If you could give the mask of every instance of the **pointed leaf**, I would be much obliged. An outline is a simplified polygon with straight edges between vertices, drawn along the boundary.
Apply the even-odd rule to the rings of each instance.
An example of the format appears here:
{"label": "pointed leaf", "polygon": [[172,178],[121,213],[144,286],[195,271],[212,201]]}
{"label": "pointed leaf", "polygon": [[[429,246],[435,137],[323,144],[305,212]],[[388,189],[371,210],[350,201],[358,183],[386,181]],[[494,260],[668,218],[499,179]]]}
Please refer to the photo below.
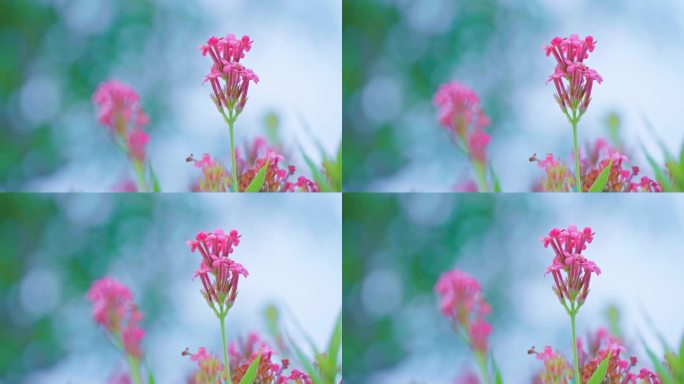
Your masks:
{"label": "pointed leaf", "polygon": [[590,188],[588,192],[602,192],[607,184],[611,169],[612,169],[612,158],[607,166],[602,170],[597,178]]}
{"label": "pointed leaf", "polygon": [[259,170],[254,178],[250,183],[245,191],[246,192],[259,192],[264,183],[265,179],[266,172],[269,166],[269,161],[267,160],[265,164]]}
{"label": "pointed leaf", "polygon": [[153,169],[151,163],[149,163],[148,167],[150,171],[150,176],[152,184],[152,192],[161,192],[160,184],[156,174]]}
{"label": "pointed leaf", "polygon": [[656,180],[663,186],[663,191],[667,192],[672,191],[672,187],[668,177],[667,177],[665,173],[662,169],[655,161],[648,152],[642,144],[642,149],[649,163],[655,174]]}
{"label": "pointed leaf", "polygon": [[599,365],[587,383],[588,384],[601,384],[607,372],[608,364],[611,357],[610,352]]}
{"label": "pointed leaf", "polygon": [[261,357],[261,353],[259,353],[256,358],[250,365],[242,378],[239,383],[240,384],[252,384],[256,378],[258,372],[258,368],[260,361]]}
{"label": "pointed leaf", "polygon": [[654,366],[656,372],[661,379],[663,384],[672,384],[673,382],[669,371],[663,364],[654,352],[647,346],[645,342],[642,341],[646,351]]}
{"label": "pointed leaf", "polygon": [[490,171],[492,176],[494,192],[501,192],[501,187],[500,182],[494,170],[493,165],[490,161]]}
{"label": "pointed leaf", "polygon": [[300,151],[313,176],[314,180],[319,187],[321,192],[329,192],[333,191],[326,177],[322,173],[314,161],[306,154],[300,145]]}
{"label": "pointed leaf", "polygon": [[492,353],[492,361],[493,369],[495,373],[495,384],[503,384],[503,380],[502,375],[494,357]]}
{"label": "pointed leaf", "polygon": [[153,373],[150,371],[148,375],[148,384],[155,384],[155,381]]}
{"label": "pointed leaf", "polygon": [[335,327],[331,336],[327,349],[327,362],[324,373],[325,376],[334,381],[335,376],[337,375],[337,371],[338,359],[342,338],[342,323],[341,312],[337,318]]}

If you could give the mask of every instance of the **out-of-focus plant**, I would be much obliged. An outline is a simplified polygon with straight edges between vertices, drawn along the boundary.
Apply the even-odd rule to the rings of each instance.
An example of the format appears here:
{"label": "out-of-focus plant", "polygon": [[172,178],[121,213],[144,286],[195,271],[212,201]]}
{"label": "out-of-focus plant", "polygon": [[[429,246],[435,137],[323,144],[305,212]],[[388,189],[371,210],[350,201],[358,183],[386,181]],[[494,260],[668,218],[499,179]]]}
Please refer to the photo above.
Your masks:
{"label": "out-of-focus plant", "polygon": [[[588,295],[592,274],[599,275],[601,271],[594,262],[585,257],[582,253],[593,240],[594,234],[589,226],[580,232],[574,225],[565,229],[553,228],[547,236],[540,238],[545,248],[551,248],[554,252],[553,260],[545,273],[552,275],[554,283],[553,290],[570,319],[570,330],[573,353],[573,361],[568,361],[561,352],[548,345],[540,352],[533,347],[528,351],[543,363],[543,368],[533,378],[532,383],[553,384],[591,384],[612,383],[661,384],[663,365],[655,361],[657,374],[643,367],[636,373],[631,371],[637,363],[637,358],[630,355],[622,342],[607,329],[601,328],[584,343],[576,334],[576,318]],[[440,311],[452,321],[453,329],[469,344],[480,369],[480,379],[469,373],[456,379],[456,383],[503,383],[503,378],[494,361],[493,356],[489,354],[488,338],[492,328],[483,318],[492,310],[483,297],[480,283],[467,273],[457,269],[443,273],[435,285],[435,291],[440,297]],[[679,366],[681,358],[676,355],[666,353],[666,361],[671,365]],[[487,363],[489,355],[492,358],[491,370]],[[612,328],[618,328],[615,320]]]}
{"label": "out-of-focus plant", "polygon": [[136,191],[145,192],[160,192],[159,183],[151,166],[146,166],[146,147],[150,137],[143,129],[149,122],[149,118],[140,104],[138,94],[129,86],[115,80],[110,80],[99,85],[92,98],[97,108],[98,122],[107,127],[111,138],[115,145],[125,153],[132,165],[135,175],[136,184],[124,182],[114,190],[132,192]]}
{"label": "out-of-focus plant", "polygon": [[[441,85],[434,95],[433,102],[439,109],[438,115],[440,124],[447,130],[453,143],[464,152],[472,165],[476,177],[477,183],[469,181],[457,187],[456,190],[471,192],[485,192],[489,191],[500,192],[500,186],[492,168],[488,164],[486,150],[491,138],[483,131],[490,123],[490,119],[481,107],[479,98],[475,92],[461,83],[453,81]],[[489,187],[487,179],[488,169],[491,169],[492,179],[494,184],[493,189]]]}
{"label": "out-of-focus plant", "polygon": [[[449,319],[454,330],[469,346],[473,353],[478,366],[482,382],[489,384],[502,383],[501,374],[492,356],[491,370],[495,373],[491,374],[488,361],[489,351],[488,340],[493,327],[483,318],[492,310],[483,297],[481,286],[475,278],[460,270],[455,269],[442,274],[435,285],[434,290],[440,297],[440,312]],[[466,374],[467,376],[459,380],[472,383],[473,379],[466,378],[471,374]]]}
{"label": "out-of-focus plant", "polygon": [[[202,288],[200,292],[219,321],[221,330],[222,353],[217,356],[200,347],[195,354],[186,349],[182,354],[198,365],[188,382],[195,384],[290,384],[334,383],[336,373],[332,374],[331,369],[337,370],[337,358],[341,344],[341,318],[338,321],[328,355],[317,356],[317,363],[322,376],[311,378],[304,372],[291,368],[288,360],[283,359],[278,363],[273,361],[276,357],[274,350],[255,333],[251,333],[245,342],[227,344],[226,338],[225,319],[237,299],[239,276],[248,277],[248,270],[230,257],[240,242],[240,236],[236,230],[225,233],[220,229],[210,233],[199,232],[194,239],[187,242],[192,252],[198,251],[202,257],[194,276],[200,279]],[[110,341],[125,353],[129,366],[129,373],[115,377],[119,380],[139,384],[143,382],[140,368],[143,357],[141,343],[145,333],[139,325],[143,317],[134,302],[132,293],[127,287],[109,276],[93,282],[87,296],[93,304],[93,319],[104,328]],[[147,384],[154,384],[153,372],[148,368]],[[314,372],[310,362],[300,359],[307,371]],[[335,360],[334,367],[330,367],[331,352]],[[326,380],[330,374],[332,379]]]}
{"label": "out-of-focus plant", "polygon": [[642,148],[650,165],[653,170],[657,180],[663,186],[663,190],[667,192],[680,192],[684,191],[684,142],[677,156],[670,152],[665,144],[656,134],[650,122],[646,121],[646,125],[654,136],[663,155],[665,163],[664,167],[660,165],[648,151],[643,146]]}

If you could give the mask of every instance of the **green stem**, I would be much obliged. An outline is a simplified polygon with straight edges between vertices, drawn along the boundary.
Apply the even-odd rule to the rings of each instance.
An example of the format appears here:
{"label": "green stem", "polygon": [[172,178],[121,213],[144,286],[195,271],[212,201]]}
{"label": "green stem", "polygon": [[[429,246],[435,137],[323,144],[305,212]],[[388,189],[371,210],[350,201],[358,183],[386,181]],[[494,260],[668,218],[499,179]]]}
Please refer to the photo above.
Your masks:
{"label": "green stem", "polygon": [[136,180],[138,187],[139,192],[147,192],[147,187],[144,174],[144,167],[142,163],[136,160],[133,160],[133,165],[136,177]]}
{"label": "green stem", "polygon": [[484,354],[476,352],[475,355],[483,382],[485,384],[490,384],[492,383],[487,367],[486,361],[486,357]]}
{"label": "green stem", "polygon": [[488,187],[486,181],[486,170],[485,166],[479,163],[473,163],[477,177],[478,185],[480,192],[488,192]]}
{"label": "green stem", "polygon": [[142,384],[139,367],[139,362],[132,356],[128,355],[127,357],[127,361],[129,366],[130,373],[130,377],[133,383],[134,384]]}
{"label": "green stem", "polygon": [[232,173],[231,171],[232,176],[233,192],[239,192],[239,187],[237,179],[236,160],[235,156],[234,137],[234,119],[227,119],[229,125],[230,135],[230,149],[231,153]]}
{"label": "green stem", "polygon": [[571,318],[571,322],[572,340],[574,364],[575,378],[576,376],[575,383],[577,384],[581,384],[581,380],[579,368],[578,352],[577,348],[576,335],[576,316],[577,312],[575,306],[571,306],[570,316]]}
{"label": "green stem", "polygon": [[574,152],[575,166],[576,184],[576,188],[577,192],[582,192],[582,188],[580,172],[580,165],[578,147],[577,133],[577,129],[578,119],[575,112],[573,110],[573,116],[571,120],[573,131],[573,138]]}
{"label": "green stem", "polygon": [[230,374],[229,360],[227,348],[226,344],[225,327],[225,317],[228,312],[221,312],[221,315],[219,317],[221,328],[222,343],[223,347],[224,363],[224,373],[227,379],[226,383],[232,383],[232,380]]}

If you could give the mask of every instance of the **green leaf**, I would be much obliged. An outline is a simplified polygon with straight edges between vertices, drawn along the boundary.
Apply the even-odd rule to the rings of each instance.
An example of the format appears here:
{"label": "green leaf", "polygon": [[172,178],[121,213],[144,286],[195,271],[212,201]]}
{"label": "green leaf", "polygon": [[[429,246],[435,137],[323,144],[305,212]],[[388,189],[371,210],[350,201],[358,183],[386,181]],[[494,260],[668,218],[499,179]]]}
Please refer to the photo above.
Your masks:
{"label": "green leaf", "polygon": [[148,384],[155,384],[155,381],[153,373],[150,371],[148,375]]}
{"label": "green leaf", "polygon": [[495,384],[503,384],[503,380],[502,375],[494,357],[492,353],[492,361],[493,369],[495,373]]}
{"label": "green leaf", "polygon": [[669,372],[665,367],[658,357],[646,344],[642,339],[642,341],[646,351],[654,366],[656,372],[661,379],[663,384],[672,384],[673,380]]}
{"label": "green leaf", "polygon": [[648,152],[642,144],[642,149],[649,163],[655,174],[656,180],[663,186],[663,191],[667,192],[672,191],[672,187],[668,177],[667,177],[665,173],[662,169],[655,161]]}
{"label": "green leaf", "polygon": [[256,358],[250,365],[242,378],[239,383],[240,384],[252,384],[256,378],[258,372],[258,368],[260,361],[261,357],[261,353],[259,353]]}
{"label": "green leaf", "polygon": [[246,192],[259,192],[263,185],[265,178],[266,172],[269,166],[269,161],[267,160],[265,164],[259,170],[254,178],[250,183],[245,191]]}
{"label": "green leaf", "polygon": [[490,171],[492,176],[494,192],[501,192],[501,187],[500,182],[494,170],[493,165],[490,161]]}
{"label": "green leaf", "polygon": [[290,343],[293,348],[296,355],[300,363],[304,368],[314,384],[322,384],[318,374],[313,365],[306,356],[301,349],[297,346],[295,342],[290,339]]}
{"label": "green leaf", "polygon": [[337,319],[336,324],[327,347],[327,361],[326,365],[323,370],[326,377],[333,382],[337,374],[338,359],[342,338],[342,318],[340,313]]}
{"label": "green leaf", "polygon": [[610,352],[599,365],[587,383],[588,384],[600,384],[605,376],[607,372],[608,364],[611,357]]}
{"label": "green leaf", "polygon": [[150,171],[150,176],[152,183],[152,192],[161,192],[160,184],[156,174],[153,169],[153,168],[150,162],[148,166],[148,167]]}
{"label": "green leaf", "polygon": [[607,166],[602,170],[597,178],[590,188],[588,192],[602,192],[607,184],[611,169],[612,169],[612,158]]}
{"label": "green leaf", "polygon": [[304,151],[300,145],[300,151],[311,172],[315,182],[317,183],[319,187],[321,192],[329,192],[333,191],[333,190],[328,181],[326,177],[322,173],[317,165]]}

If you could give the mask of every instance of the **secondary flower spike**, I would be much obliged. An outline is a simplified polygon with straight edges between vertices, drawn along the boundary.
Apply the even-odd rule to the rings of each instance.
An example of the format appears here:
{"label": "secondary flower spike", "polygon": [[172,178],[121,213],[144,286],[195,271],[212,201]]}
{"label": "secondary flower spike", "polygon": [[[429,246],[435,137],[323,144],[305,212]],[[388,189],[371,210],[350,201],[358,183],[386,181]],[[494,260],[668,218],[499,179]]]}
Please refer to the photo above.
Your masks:
{"label": "secondary flower spike", "polygon": [[472,164],[478,179],[480,191],[487,191],[486,175],[487,169],[487,157],[486,150],[491,138],[484,130],[489,124],[490,120],[480,105],[480,100],[478,96],[473,90],[458,82],[452,81],[439,86],[433,98],[434,105],[438,107],[438,121],[452,136],[454,143],[462,149],[468,157]]}
{"label": "secondary flower spike", "polygon": [[580,117],[584,114],[591,100],[592,87],[594,82],[602,83],[603,79],[597,71],[588,67],[584,62],[595,48],[596,42],[591,35],[581,40],[577,34],[572,34],[568,38],[554,37],[549,44],[542,47],[547,57],[553,56],[556,61],[556,66],[547,83],[553,81],[556,91],[555,97],[562,111],[568,116],[568,110]]}
{"label": "secondary flower spike", "polygon": [[142,358],[142,352],[141,343],[144,336],[144,331],[139,325],[143,318],[134,301],[131,291],[123,284],[111,277],[105,277],[92,283],[87,295],[88,300],[92,302],[93,308],[93,318],[98,324],[102,325],[110,337],[118,347],[122,348],[127,356],[130,370],[130,375],[139,382],[140,378],[139,366]]}
{"label": "secondary flower spike", "polygon": [[484,355],[487,350],[487,340],[492,328],[484,319],[491,309],[483,297],[481,287],[478,281],[468,274],[458,269],[455,269],[442,274],[435,285],[434,290],[439,296],[440,309],[443,315],[450,319],[455,326],[460,327],[473,350]]}

